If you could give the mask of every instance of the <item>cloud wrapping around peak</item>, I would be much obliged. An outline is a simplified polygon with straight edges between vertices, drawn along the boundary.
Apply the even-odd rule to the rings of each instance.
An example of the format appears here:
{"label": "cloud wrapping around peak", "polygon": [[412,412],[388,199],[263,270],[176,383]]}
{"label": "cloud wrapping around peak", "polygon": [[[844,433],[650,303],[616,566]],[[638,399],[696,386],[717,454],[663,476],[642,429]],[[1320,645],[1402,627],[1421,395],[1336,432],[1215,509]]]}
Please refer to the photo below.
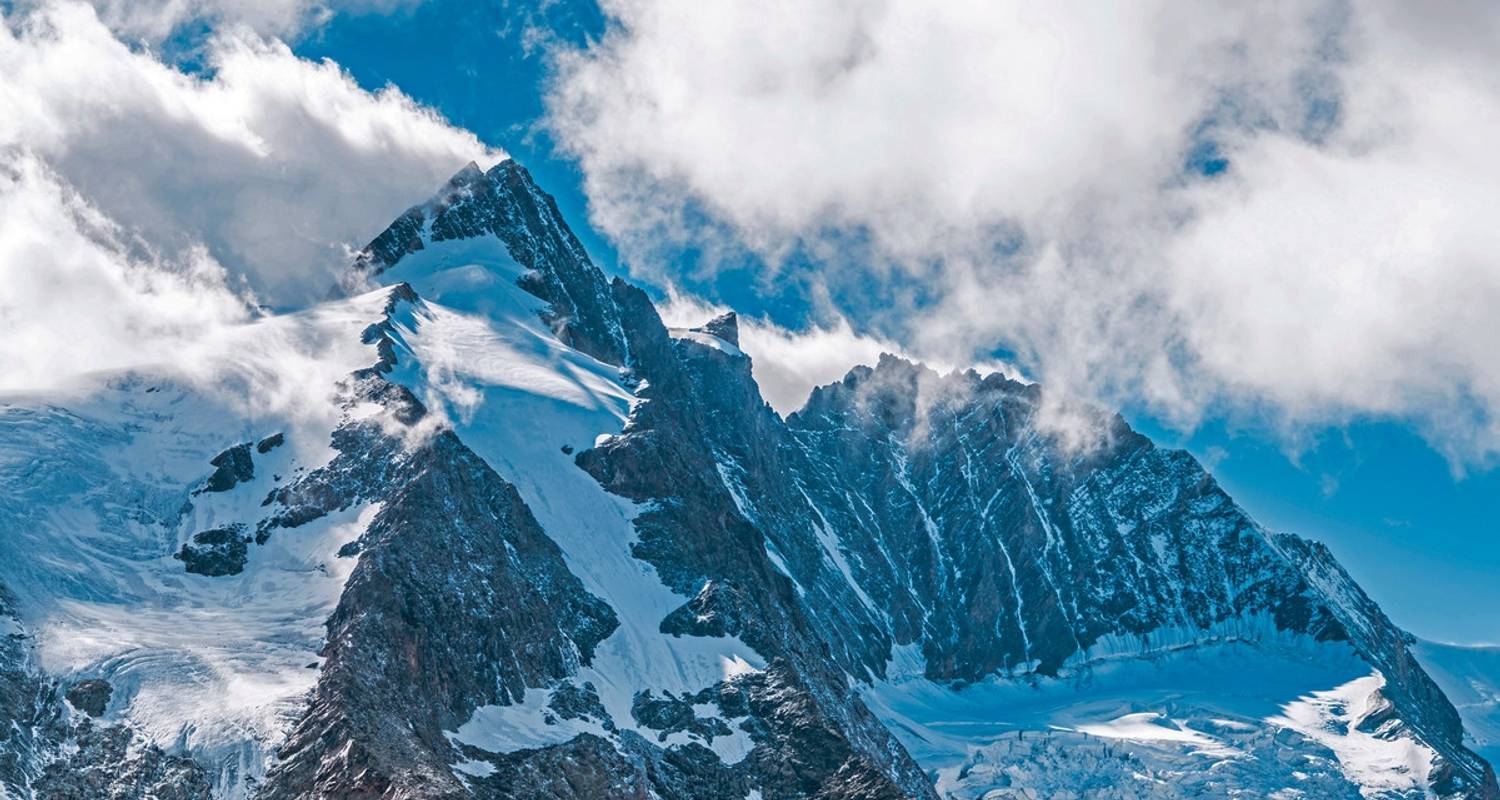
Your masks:
{"label": "cloud wrapping around peak", "polygon": [[21,156],[0,165],[0,329],[1,393],[66,388],[72,378],[121,365],[170,360],[180,346],[210,331],[249,321],[252,309],[226,288],[223,270],[199,250],[174,269],[132,257],[117,225],[91,207],[34,158]]}
{"label": "cloud wrapping around peak", "polygon": [[188,75],[120,42],[87,5],[59,2],[10,20],[0,34],[0,104],[10,110],[0,121],[0,148],[36,155],[102,213],[160,253],[174,257],[200,245],[269,304],[294,304],[323,296],[347,261],[349,247],[361,247],[409,205],[429,195],[468,160],[494,161],[502,156],[393,88],[366,93],[334,63],[300,60],[280,41],[263,39],[243,29],[218,35],[209,44],[207,77]]}
{"label": "cloud wrapping around peak", "polygon": [[[1426,10],[1399,3],[1149,3],[1115,11],[1090,3],[987,2],[930,4],[900,0],[818,0],[761,7],[610,0],[610,29],[597,44],[561,53],[548,107],[552,129],[583,170],[593,218],[639,273],[684,245],[699,253],[750,253],[835,297],[858,328],[956,364],[1004,351],[1049,388],[1111,405],[1142,407],[1186,429],[1217,414],[1288,433],[1369,418],[1400,419],[1417,427],[1456,466],[1491,463],[1500,452],[1500,362],[1486,350],[1500,338],[1500,159],[1486,138],[1500,126],[1500,55],[1491,47],[1500,11],[1479,2]],[[893,308],[884,298],[918,297]]]}
{"label": "cloud wrapping around peak", "polygon": [[121,42],[87,4],[49,3],[14,12],[0,28],[0,195],[0,394],[14,397],[90,391],[104,377],[139,368],[180,380],[255,414],[327,415],[333,383],[366,361],[357,319],[347,341],[329,341],[315,320],[293,314],[267,319],[260,305],[300,306],[326,297],[351,255],[408,206],[431,195],[465,162],[497,160],[501,155],[392,88],[367,93],[335,64],[300,60],[283,44],[242,29],[218,34],[208,43],[206,72],[191,75]]}
{"label": "cloud wrapping around peak", "polygon": [[[785,416],[802,408],[813,388],[839,381],[857,364],[877,364],[883,353],[925,363],[940,372],[949,372],[959,368],[940,359],[911,353],[896,342],[856,332],[847,319],[832,313],[823,323],[815,323],[799,330],[788,329],[769,320],[740,316],[738,324],[741,349],[751,357],[753,374],[762,396],[776,411]],[[667,326],[678,328],[696,327],[732,309],[669,288],[667,300],[658,304],[658,311]],[[971,366],[983,373],[998,372],[1014,379],[1019,373],[1014,367],[997,359]]]}

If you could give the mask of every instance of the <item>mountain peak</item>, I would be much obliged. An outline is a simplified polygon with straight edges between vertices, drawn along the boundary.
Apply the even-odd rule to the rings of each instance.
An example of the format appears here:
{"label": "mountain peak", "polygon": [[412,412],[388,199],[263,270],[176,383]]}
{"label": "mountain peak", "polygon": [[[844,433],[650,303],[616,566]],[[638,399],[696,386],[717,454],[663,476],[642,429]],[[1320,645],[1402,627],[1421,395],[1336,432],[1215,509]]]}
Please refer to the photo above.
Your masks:
{"label": "mountain peak", "polygon": [[529,172],[514,159],[506,159],[485,172],[472,161],[459,170],[432,198],[407,210],[359,253],[352,268],[364,280],[391,270],[412,254],[444,242],[494,237],[509,257],[524,269],[516,284],[551,305],[544,318],[564,342],[607,363],[623,366],[626,349],[619,317],[608,282],[564,220],[553,198],[537,186]]}
{"label": "mountain peak", "polygon": [[739,335],[737,319],[737,314],[732,310],[713,319],[701,326],[693,329],[695,331],[712,335],[734,346],[739,347]]}

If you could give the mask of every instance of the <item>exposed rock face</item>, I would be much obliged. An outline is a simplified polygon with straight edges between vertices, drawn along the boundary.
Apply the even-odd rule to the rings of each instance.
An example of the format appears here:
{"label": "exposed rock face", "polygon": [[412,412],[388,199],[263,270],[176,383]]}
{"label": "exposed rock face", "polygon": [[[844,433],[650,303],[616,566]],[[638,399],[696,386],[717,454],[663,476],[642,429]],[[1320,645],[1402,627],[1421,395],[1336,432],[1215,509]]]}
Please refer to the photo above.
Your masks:
{"label": "exposed rock face", "polygon": [[[64,690],[40,675],[30,651],[30,637],[20,631],[0,635],[0,796],[46,800],[136,800],[149,797],[161,800],[211,800],[211,785],[205,772],[191,758],[170,754],[154,744],[140,741],[131,728],[98,720],[106,711],[114,688],[101,679],[83,679]],[[9,592],[0,586],[0,624],[19,630]],[[71,723],[64,702],[80,712]]]}
{"label": "exposed rock face", "polygon": [[1352,579],[1322,544],[1284,534],[1274,538],[1279,549],[1302,568],[1310,583],[1327,596],[1358,648],[1386,677],[1387,682],[1381,693],[1382,707],[1365,718],[1366,725],[1387,736],[1409,732],[1438,746],[1442,760],[1435,769],[1434,784],[1438,792],[1496,796],[1494,767],[1464,746],[1464,729],[1457,710],[1419,663],[1411,650],[1416,639],[1395,625]]}
{"label": "exposed rock face", "polygon": [[519,281],[522,288],[551,304],[548,320],[563,341],[608,363],[623,364],[627,347],[605,278],[563,220],[554,200],[536,186],[529,173],[514,160],[507,160],[484,172],[472,163],[455,175],[435,199],[408,210],[361,253],[356,263],[358,271],[371,277],[394,267],[405,255],[423,249],[427,241],[437,242],[493,235],[503,243],[512,258],[527,270]]}
{"label": "exposed rock face", "polygon": [[216,469],[209,477],[202,491],[209,492],[226,492],[239,483],[250,480],[254,477],[254,468],[250,443],[242,443],[226,450],[214,457],[210,462]]}
{"label": "exposed rock face", "polygon": [[65,694],[67,701],[75,708],[93,717],[99,717],[103,715],[113,691],[111,684],[107,681],[99,679],[88,679],[79,682],[70,687]]}
{"label": "exposed rock face", "polygon": [[[693,600],[663,621],[663,631],[693,635],[735,635],[766,655],[785,659],[795,679],[772,690],[785,701],[798,703],[804,731],[793,726],[776,729],[788,736],[824,736],[850,744],[831,771],[802,775],[798,790],[830,797],[855,797],[855,790],[873,795],[930,797],[931,789],[922,773],[863,706],[828,653],[826,639],[818,635],[791,581],[769,559],[762,533],[746,514],[715,458],[721,429],[751,421],[743,436],[756,437],[755,423],[780,423],[750,382],[748,360],[686,339],[673,339],[643,292],[616,279],[613,287],[632,355],[631,367],[644,384],[637,394],[642,399],[622,434],[578,456],[577,462],[611,491],[649,505],[636,519],[636,557],[651,563],[664,583]],[[773,746],[791,755],[799,746],[784,738]],[[733,335],[733,318],[715,322],[722,333]]]}
{"label": "exposed rock face", "polygon": [[21,632],[13,598],[5,586],[0,586],[0,624],[9,629],[6,635],[0,635],[0,793],[21,794],[26,791],[40,756],[39,751],[44,750],[61,712],[46,684],[37,674],[31,662],[27,637]]}
{"label": "exposed rock face", "polygon": [[130,728],[117,725],[96,725],[86,722],[79,726],[64,757],[48,763],[32,787],[35,797],[41,800],[135,800],[140,797],[158,800],[208,800],[212,797],[210,782],[201,767],[189,758],[168,754],[155,745],[139,743]]}
{"label": "exposed rock face", "polygon": [[739,335],[737,317],[736,312],[730,311],[693,330],[715,336],[734,346],[739,347]]}
{"label": "exposed rock face", "polygon": [[233,524],[196,533],[173,557],[183,561],[187,572],[213,577],[242,573],[247,560],[249,539],[242,524]]}
{"label": "exposed rock face", "polygon": [[[821,542],[795,533],[811,524],[848,551],[843,563],[876,608],[892,609],[888,635],[898,644],[920,642],[930,678],[971,682],[998,670],[1053,674],[1106,636],[1146,637],[1166,629],[1210,631],[1222,623],[1259,614],[1272,617],[1277,627],[1327,639],[1345,638],[1340,622],[1300,573],[1185,452],[1159,450],[1116,417],[1077,409],[1095,441],[1075,448],[1037,422],[1041,401],[1039,388],[971,373],[947,376],[886,356],[875,368],[856,368],[840,383],[817,389],[804,410],[790,417],[780,454],[728,451],[741,463],[757,466],[778,457],[793,462],[804,496],[777,499],[757,468],[745,468],[751,492],[774,497],[762,516],[799,582],[845,592],[849,581],[820,556]],[[855,597],[837,603],[865,617],[870,610]]]}

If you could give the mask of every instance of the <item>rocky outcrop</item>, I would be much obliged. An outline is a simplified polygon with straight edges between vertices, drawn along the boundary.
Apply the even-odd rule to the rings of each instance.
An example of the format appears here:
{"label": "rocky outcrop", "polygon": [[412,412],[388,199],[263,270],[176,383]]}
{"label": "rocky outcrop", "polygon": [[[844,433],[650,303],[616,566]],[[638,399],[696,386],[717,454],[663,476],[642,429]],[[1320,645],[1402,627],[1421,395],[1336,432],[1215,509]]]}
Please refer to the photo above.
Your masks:
{"label": "rocky outcrop", "polygon": [[195,533],[189,542],[185,543],[173,557],[184,562],[186,572],[212,577],[240,574],[248,559],[250,537],[245,533],[245,526],[238,523]]}
{"label": "rocky outcrop", "polygon": [[190,758],[167,753],[155,745],[138,741],[137,736],[130,728],[119,725],[98,725],[85,721],[74,732],[62,757],[47,764],[32,786],[36,800],[134,800],[139,797],[160,800],[210,800],[212,785],[206,772]]}
{"label": "rocky outcrop", "polygon": [[104,714],[114,689],[108,681],[100,679],[87,679],[70,686],[64,696],[70,705],[92,717],[100,717]]}
{"label": "rocky outcrop", "polygon": [[737,347],[739,346],[739,333],[737,316],[735,312],[729,311],[692,330],[702,333],[709,334]]}
{"label": "rocky outcrop", "polygon": [[10,593],[0,585],[0,622],[7,630],[0,638],[0,796],[46,800],[135,800],[146,797],[161,800],[211,800],[211,783],[207,773],[190,757],[172,754],[141,738],[130,727],[102,720],[115,689],[107,680],[85,677],[64,689],[37,669],[29,636],[21,629]]}
{"label": "rocky outcrop", "polygon": [[1439,793],[1500,798],[1492,765],[1465,747],[1463,725],[1457,710],[1419,663],[1413,651],[1414,637],[1397,627],[1336,561],[1326,546],[1286,534],[1274,538],[1279,549],[1303,570],[1309,581],[1326,597],[1360,651],[1387,679],[1376,707],[1361,723],[1372,732],[1387,736],[1411,735],[1434,746],[1441,758],[1433,770],[1433,783]]}
{"label": "rocky outcrop", "polygon": [[238,484],[253,479],[254,469],[250,443],[242,443],[228,449],[215,456],[209,463],[216,468],[207,480],[201,491],[212,492],[223,492],[231,490]]}

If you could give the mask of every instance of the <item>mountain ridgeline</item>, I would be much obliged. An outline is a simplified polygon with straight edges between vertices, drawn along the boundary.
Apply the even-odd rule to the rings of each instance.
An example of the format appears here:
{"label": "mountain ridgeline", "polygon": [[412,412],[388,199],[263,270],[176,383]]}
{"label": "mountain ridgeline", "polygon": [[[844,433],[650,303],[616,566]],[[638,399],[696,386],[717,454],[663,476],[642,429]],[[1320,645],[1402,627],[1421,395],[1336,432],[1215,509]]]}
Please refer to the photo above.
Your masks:
{"label": "mountain ridgeline", "polygon": [[[643,290],[602,274],[526,169],[510,160],[484,171],[470,164],[431,200],[408,210],[361,252],[343,289],[352,295],[384,282],[381,311],[362,332],[372,358],[341,385],[328,460],[277,474],[277,487],[206,539],[179,518],[160,523],[183,540],[168,550],[212,567],[183,581],[240,581],[270,547],[369,508],[336,556],[351,566],[326,624],[313,680],[266,749],[229,767],[207,751],[160,741],[125,753],[133,728],[131,697],[105,701],[94,715],[59,697],[83,679],[121,682],[102,667],[52,675],[12,636],[0,677],[11,722],[0,781],[16,797],[479,798],[852,799],[1038,796],[1023,762],[1052,740],[1062,755],[1089,753],[1088,767],[1047,768],[1084,797],[1173,797],[1183,775],[1200,771],[1197,794],[1500,798],[1491,767],[1468,748],[1460,715],[1412,655],[1412,639],[1391,622],[1320,544],[1262,529],[1187,452],[1158,448],[1115,415],[1082,406],[1068,409],[1086,444],[1044,422],[1043,387],[970,371],[945,374],[889,355],[813,392],[803,409],[783,419],[761,397],[732,312],[693,329],[669,329]],[[1219,729],[1179,725],[1137,735],[1107,725],[1035,726],[1000,718],[979,734],[902,711],[901,697],[964,699],[979,691],[1086,693],[1107,685],[1123,664],[1164,664],[1226,652],[1252,660],[1270,652],[1317,670],[1325,659],[1379,676],[1351,704],[1335,706],[1324,684],[1282,699],[1329,714],[1337,739],[1274,708]],[[463,310],[501,333],[535,323],[540,364],[571,390],[603,375],[584,412],[506,385],[481,389],[493,412],[446,409],[429,338],[458,319],[456,286],[477,295]],[[1205,702],[1176,695],[1159,707],[1123,697],[1112,724]],[[134,763],[134,783],[79,761],[95,751]],[[614,429],[587,429],[610,400],[619,397]],[[517,370],[495,348],[493,375],[498,386]],[[1118,763],[1133,777],[1089,786]],[[940,753],[999,752],[982,765]],[[529,310],[509,319],[499,298]],[[267,456],[243,450],[247,470]]]}

